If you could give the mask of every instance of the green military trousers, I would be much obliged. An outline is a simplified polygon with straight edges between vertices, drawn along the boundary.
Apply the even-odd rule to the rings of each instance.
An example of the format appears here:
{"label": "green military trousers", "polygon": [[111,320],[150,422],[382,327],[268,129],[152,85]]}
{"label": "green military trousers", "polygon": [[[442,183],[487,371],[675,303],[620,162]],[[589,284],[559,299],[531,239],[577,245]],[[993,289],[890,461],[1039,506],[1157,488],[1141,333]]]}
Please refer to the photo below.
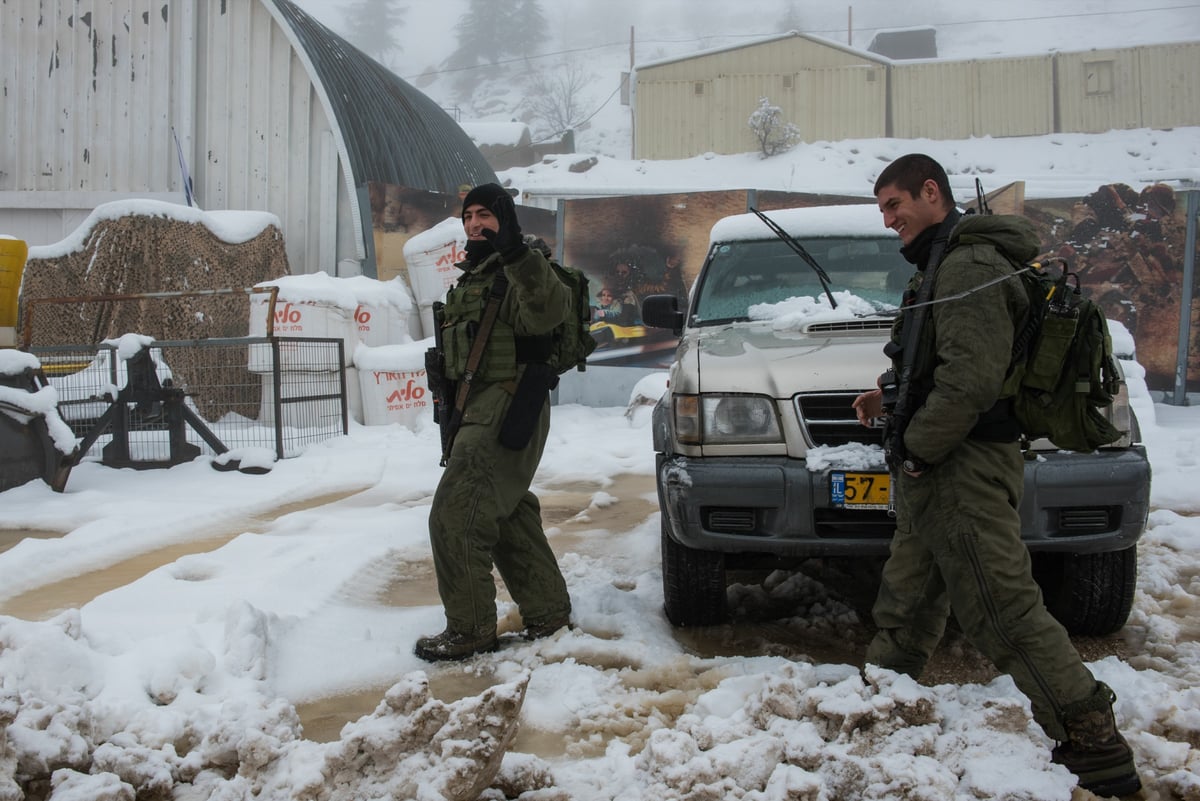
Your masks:
{"label": "green military trousers", "polygon": [[438,586],[449,629],[465,634],[489,634],[497,630],[496,589],[492,574],[493,564],[503,579],[527,626],[567,616],[571,603],[565,583],[543,529],[539,501],[529,489],[541,457],[549,431],[549,404],[545,404],[530,444],[520,451],[507,449],[498,442],[499,428],[512,396],[502,385],[490,384],[474,388],[446,466],[434,496],[429,517],[431,545]]}
{"label": "green military trousers", "polygon": [[1022,456],[1017,445],[968,440],[954,450],[949,458],[916,478],[900,474],[897,483],[898,524],[872,615],[879,630],[867,649],[866,662],[918,677],[942,637],[951,609],[968,639],[1002,671],[1010,675],[1019,689],[1030,699],[1034,718],[1050,738],[1060,741],[1067,739],[1062,720],[1063,707],[1093,695],[1097,683],[1079,656],[1062,625],[1045,609],[1040,589],[1032,577],[1030,556],[1020,537],[1019,505],[1023,479]]}

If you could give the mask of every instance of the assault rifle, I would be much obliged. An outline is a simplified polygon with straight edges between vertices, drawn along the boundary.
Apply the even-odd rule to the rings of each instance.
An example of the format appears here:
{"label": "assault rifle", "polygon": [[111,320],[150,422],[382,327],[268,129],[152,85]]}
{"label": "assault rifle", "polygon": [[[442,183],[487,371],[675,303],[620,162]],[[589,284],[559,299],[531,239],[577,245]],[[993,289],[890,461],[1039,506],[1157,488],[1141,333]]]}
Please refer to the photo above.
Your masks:
{"label": "assault rifle", "polygon": [[439,425],[442,454],[448,453],[449,426],[450,416],[449,403],[455,392],[454,382],[447,380],[445,373],[445,360],[442,325],[444,303],[439,301],[432,304],[434,327],[434,347],[427,349],[425,356],[426,379],[432,396],[434,422]]}

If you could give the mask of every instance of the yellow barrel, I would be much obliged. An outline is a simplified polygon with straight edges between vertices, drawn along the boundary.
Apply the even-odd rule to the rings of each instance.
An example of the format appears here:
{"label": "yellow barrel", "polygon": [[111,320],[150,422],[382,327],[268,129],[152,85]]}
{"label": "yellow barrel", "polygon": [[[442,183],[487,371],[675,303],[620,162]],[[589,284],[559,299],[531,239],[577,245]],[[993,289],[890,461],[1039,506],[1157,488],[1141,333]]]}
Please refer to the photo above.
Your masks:
{"label": "yellow barrel", "polygon": [[0,235],[0,327],[15,327],[17,321],[18,299],[22,276],[28,253],[27,243],[22,240]]}

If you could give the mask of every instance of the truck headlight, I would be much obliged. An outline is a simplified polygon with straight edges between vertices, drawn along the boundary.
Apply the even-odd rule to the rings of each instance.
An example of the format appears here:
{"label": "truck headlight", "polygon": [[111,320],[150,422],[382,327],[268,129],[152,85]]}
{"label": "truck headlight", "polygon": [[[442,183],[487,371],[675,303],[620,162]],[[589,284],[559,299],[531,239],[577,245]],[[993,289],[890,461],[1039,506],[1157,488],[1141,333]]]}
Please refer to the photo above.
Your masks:
{"label": "truck headlight", "polygon": [[695,445],[708,445],[781,442],[782,436],[774,402],[769,397],[749,395],[675,395],[674,400],[676,435],[680,442]]}

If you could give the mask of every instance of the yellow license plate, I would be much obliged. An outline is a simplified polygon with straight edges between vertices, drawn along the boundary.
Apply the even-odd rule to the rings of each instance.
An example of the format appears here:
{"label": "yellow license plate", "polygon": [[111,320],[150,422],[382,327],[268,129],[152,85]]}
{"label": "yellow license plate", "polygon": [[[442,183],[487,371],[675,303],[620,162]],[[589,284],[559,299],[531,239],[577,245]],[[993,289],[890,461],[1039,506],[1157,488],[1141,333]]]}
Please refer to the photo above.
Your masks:
{"label": "yellow license plate", "polygon": [[885,473],[866,473],[835,471],[830,473],[831,491],[831,503],[834,507],[852,509],[887,509],[890,491],[890,476]]}

